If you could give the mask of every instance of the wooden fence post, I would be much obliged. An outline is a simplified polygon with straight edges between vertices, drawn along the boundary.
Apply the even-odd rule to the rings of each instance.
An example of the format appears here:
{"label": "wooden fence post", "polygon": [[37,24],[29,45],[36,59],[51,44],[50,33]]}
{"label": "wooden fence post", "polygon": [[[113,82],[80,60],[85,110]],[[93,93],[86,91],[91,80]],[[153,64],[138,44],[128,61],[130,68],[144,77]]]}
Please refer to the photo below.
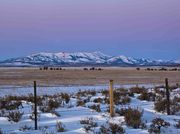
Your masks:
{"label": "wooden fence post", "polygon": [[177,88],[179,88],[179,83],[176,83]]}
{"label": "wooden fence post", "polygon": [[34,81],[34,108],[35,122],[35,130],[37,130],[37,86],[36,88],[37,84],[36,86],[36,81]]}
{"label": "wooden fence post", "polygon": [[110,116],[113,117],[114,115],[114,103],[113,90],[113,80],[110,80],[109,90],[110,102]]}
{"label": "wooden fence post", "polygon": [[167,106],[167,115],[170,115],[170,95],[169,91],[168,78],[166,78],[165,81],[166,88],[166,92]]}

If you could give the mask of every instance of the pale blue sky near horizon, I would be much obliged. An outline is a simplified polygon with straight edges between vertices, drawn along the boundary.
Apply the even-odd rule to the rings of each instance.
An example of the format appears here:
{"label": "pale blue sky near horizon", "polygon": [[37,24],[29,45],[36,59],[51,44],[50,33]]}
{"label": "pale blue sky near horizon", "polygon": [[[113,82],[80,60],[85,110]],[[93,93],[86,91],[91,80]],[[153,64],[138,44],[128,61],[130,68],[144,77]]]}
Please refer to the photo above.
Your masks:
{"label": "pale blue sky near horizon", "polygon": [[10,1],[4,0],[0,0],[0,60],[16,57],[26,56],[34,53],[43,52],[81,52],[79,51],[87,52],[100,51],[106,54],[115,56],[116,55],[123,55],[131,57],[170,60],[180,59],[180,0],[140,0],[136,1],[132,0],[93,0],[89,1],[81,0],[29,0],[31,1],[17,0]]}

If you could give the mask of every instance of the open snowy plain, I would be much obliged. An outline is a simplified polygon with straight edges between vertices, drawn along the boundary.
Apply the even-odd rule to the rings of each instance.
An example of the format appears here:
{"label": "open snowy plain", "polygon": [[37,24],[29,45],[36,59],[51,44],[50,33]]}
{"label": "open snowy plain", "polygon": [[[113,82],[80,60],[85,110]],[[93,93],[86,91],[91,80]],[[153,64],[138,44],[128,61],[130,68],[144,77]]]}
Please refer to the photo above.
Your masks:
{"label": "open snowy plain", "polygon": [[[117,133],[138,134],[148,134],[153,119],[160,118],[169,123],[168,127],[161,127],[161,133],[168,134],[176,134],[180,133],[180,130],[177,125],[180,118],[180,111],[176,111],[175,115],[168,115],[164,112],[157,112],[154,107],[154,102],[157,101],[152,99],[148,100],[138,99],[141,93],[137,93],[134,90],[132,95],[123,95],[124,92],[129,91],[135,88],[135,85],[115,85],[114,91],[121,94],[119,100],[115,105],[115,109],[116,113],[114,117],[111,118],[108,111],[109,107],[108,100],[108,85],[98,85],[96,86],[76,86],[46,87],[37,87],[38,95],[43,99],[39,99],[38,110],[38,130],[34,130],[33,106],[33,102],[27,97],[32,97],[33,89],[32,87],[28,87],[24,88],[20,87],[1,87],[0,91],[1,93],[0,97],[4,102],[3,98],[9,98],[12,105],[17,103],[14,101],[18,100],[21,104],[14,108],[10,109],[11,105],[8,102],[9,108],[3,108],[1,103],[0,118],[0,128],[2,133],[9,134],[28,134],[32,133],[37,134],[51,134],[62,133],[67,134],[92,133],[113,133],[112,130],[103,131],[102,127],[108,128],[110,123],[113,124],[117,124],[123,128],[123,132],[117,129]],[[136,127],[129,126],[125,120],[125,116],[119,111],[122,109],[128,109],[130,108],[138,110],[142,113],[141,120],[143,124],[136,128]],[[147,90],[147,93],[155,93],[157,98],[158,94],[154,89],[153,85],[139,85],[138,89]],[[18,111],[22,114],[21,118],[16,122],[11,119],[7,113]],[[180,97],[180,88],[174,88],[171,93],[171,100],[175,97]],[[164,88],[159,86],[157,91],[164,91]],[[128,97],[130,100],[123,102],[123,97]],[[20,100],[17,98],[11,96],[18,96],[21,97]],[[45,109],[51,106],[51,110]],[[50,105],[50,101],[55,102]],[[178,104],[179,107],[179,101]]]}

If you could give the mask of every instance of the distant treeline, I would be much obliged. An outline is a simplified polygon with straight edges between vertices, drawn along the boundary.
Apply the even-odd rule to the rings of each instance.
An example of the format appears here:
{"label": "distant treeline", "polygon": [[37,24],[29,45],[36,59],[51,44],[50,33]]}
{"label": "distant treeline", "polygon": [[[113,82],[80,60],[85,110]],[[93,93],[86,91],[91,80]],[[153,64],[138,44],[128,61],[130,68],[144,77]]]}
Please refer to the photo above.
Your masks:
{"label": "distant treeline", "polygon": [[99,70],[99,71],[104,69],[100,68],[97,68],[93,67],[91,68],[87,69],[89,68],[85,68],[82,70]]}
{"label": "distant treeline", "polygon": [[[67,70],[65,68],[59,67],[41,67],[38,69],[43,70]],[[86,70],[84,71],[89,70],[96,70],[100,71],[104,69],[101,68],[92,67],[90,68],[83,68],[83,70]]]}
{"label": "distant treeline", "polygon": [[[146,68],[145,71],[180,71],[180,69],[176,68],[169,68],[171,69],[167,68],[161,67],[163,68]],[[136,68],[136,70],[141,70],[141,68]]]}
{"label": "distant treeline", "polygon": [[41,67],[38,69],[43,70],[66,70],[60,67]]}

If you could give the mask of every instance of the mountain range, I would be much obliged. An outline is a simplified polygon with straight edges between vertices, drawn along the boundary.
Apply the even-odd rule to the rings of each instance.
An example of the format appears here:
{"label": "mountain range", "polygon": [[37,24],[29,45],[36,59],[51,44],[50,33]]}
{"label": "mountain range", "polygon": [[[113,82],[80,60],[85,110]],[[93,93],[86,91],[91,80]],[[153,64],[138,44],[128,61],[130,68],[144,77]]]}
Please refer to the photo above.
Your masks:
{"label": "mountain range", "polygon": [[60,52],[58,53],[41,53],[33,54],[28,56],[16,58],[13,58],[2,61],[0,61],[0,66],[93,66],[91,65],[96,66],[179,66],[180,64],[180,60],[175,60],[177,61],[171,60],[166,60],[168,61],[160,60],[152,60],[144,58],[137,58],[127,57],[123,55],[117,56],[111,56],[104,54],[100,52],[91,52],[93,53],[87,52],[80,52],[70,53]]}

